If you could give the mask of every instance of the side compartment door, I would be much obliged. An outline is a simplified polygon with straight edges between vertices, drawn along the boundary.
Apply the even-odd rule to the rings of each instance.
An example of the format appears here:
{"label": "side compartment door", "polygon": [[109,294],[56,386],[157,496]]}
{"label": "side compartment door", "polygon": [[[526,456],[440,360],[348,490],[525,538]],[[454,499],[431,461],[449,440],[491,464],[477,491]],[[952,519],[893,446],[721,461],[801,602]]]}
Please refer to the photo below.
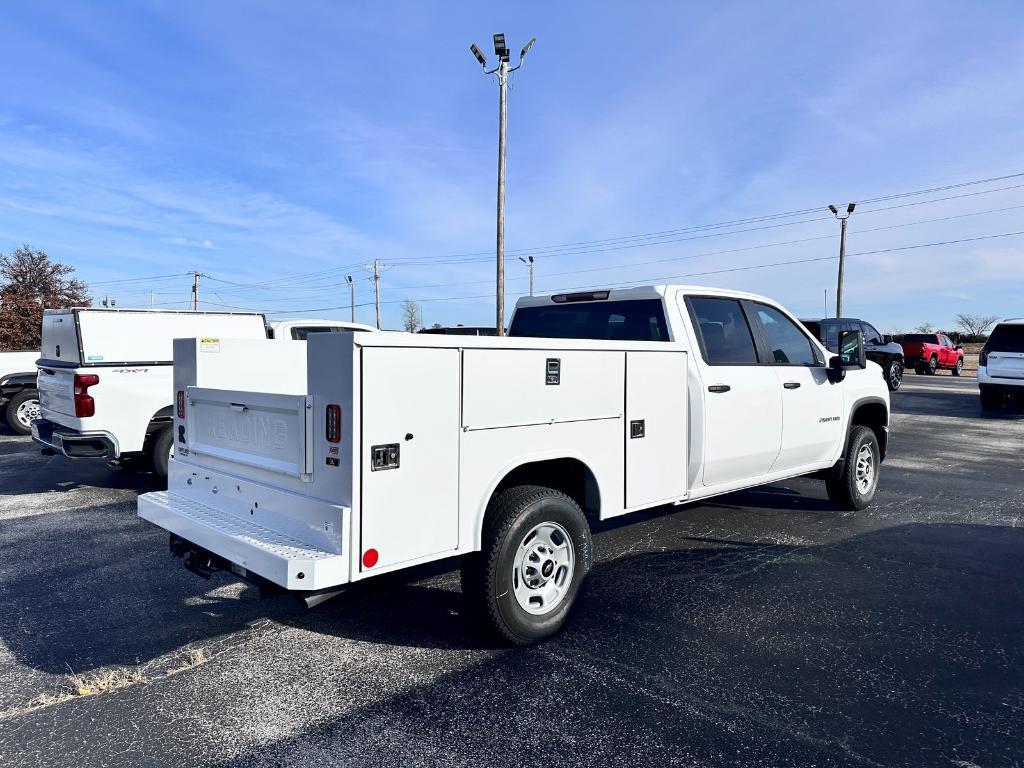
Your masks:
{"label": "side compartment door", "polygon": [[360,450],[354,461],[360,462],[361,492],[358,563],[362,572],[375,572],[409,561],[455,550],[458,542],[459,401],[460,393],[459,352],[453,349],[367,347],[362,350],[362,405]]}
{"label": "side compartment door", "polygon": [[687,352],[655,352],[630,352],[626,353],[625,486],[625,505],[627,509],[679,500],[686,496],[687,437],[688,431],[687,410]]}

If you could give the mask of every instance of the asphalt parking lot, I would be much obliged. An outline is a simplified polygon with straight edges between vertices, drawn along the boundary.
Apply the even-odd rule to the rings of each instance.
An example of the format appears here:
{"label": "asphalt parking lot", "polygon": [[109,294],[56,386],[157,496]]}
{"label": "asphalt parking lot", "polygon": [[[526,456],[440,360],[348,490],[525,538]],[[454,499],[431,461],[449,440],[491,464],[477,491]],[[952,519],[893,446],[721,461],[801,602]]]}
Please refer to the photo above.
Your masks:
{"label": "asphalt parking lot", "polygon": [[[588,594],[568,631],[543,645],[518,651],[496,646],[465,619],[455,574],[420,572],[418,582],[385,577],[310,611],[283,597],[259,601],[253,589],[222,575],[203,582],[168,557],[165,533],[136,519],[134,498],[149,489],[147,477],[39,455],[28,440],[0,433],[0,765],[24,765],[508,765],[802,765],[1024,766],[1024,411],[982,415],[973,378],[908,376],[894,402],[893,439],[875,507],[862,513],[836,513],[816,480],[799,480],[639,516],[634,523],[603,527],[595,537],[597,561]],[[100,692],[74,695],[69,674]]]}

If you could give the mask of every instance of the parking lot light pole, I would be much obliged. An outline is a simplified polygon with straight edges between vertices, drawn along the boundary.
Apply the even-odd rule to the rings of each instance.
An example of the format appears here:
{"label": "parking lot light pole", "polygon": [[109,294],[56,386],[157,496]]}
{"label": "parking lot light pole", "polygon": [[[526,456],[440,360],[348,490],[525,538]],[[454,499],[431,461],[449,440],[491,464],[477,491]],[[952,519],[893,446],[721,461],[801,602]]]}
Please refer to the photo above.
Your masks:
{"label": "parking lot light pole", "polygon": [[837,287],[836,310],[836,317],[842,317],[843,288],[844,280],[845,256],[847,225],[847,220],[854,211],[856,203],[852,202],[847,205],[846,216],[840,216],[839,212],[835,205],[830,204],[828,208],[841,223],[839,261]]}
{"label": "parking lot light pole", "polygon": [[534,256],[529,256],[525,258],[519,257],[520,261],[527,265],[529,273],[529,294],[532,298],[534,294]]}
{"label": "parking lot light pole", "polygon": [[486,58],[476,43],[470,46],[471,51],[487,75],[496,74],[499,87],[499,117],[497,207],[496,262],[496,330],[498,336],[504,336],[504,236],[506,141],[508,75],[522,66],[525,56],[537,39],[533,38],[521,49],[518,65],[509,67],[510,54],[503,33],[498,33],[493,36],[495,54],[498,59],[498,65],[488,71]]}
{"label": "parking lot light pole", "polygon": [[352,322],[355,322],[355,285],[351,275],[347,275],[346,280],[350,287],[350,318]]}

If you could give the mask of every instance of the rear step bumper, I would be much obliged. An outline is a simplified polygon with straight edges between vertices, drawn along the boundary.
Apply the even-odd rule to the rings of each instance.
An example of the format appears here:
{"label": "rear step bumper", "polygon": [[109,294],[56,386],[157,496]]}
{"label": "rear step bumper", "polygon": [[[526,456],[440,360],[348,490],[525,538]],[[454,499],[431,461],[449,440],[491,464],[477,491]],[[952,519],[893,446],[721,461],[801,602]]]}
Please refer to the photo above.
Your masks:
{"label": "rear step bumper", "polygon": [[32,439],[49,451],[60,453],[70,458],[102,458],[117,459],[120,454],[116,440],[107,432],[80,432],[57,424],[46,419],[38,419],[31,422]]}
{"label": "rear step bumper", "polygon": [[207,577],[216,570],[230,570],[247,579],[253,574],[288,590],[320,590],[349,582],[346,556],[315,548],[291,536],[248,521],[236,515],[203,504],[179,494],[168,492],[151,492],[138,497],[138,515],[172,533],[172,553],[188,558],[185,565],[195,573]]}

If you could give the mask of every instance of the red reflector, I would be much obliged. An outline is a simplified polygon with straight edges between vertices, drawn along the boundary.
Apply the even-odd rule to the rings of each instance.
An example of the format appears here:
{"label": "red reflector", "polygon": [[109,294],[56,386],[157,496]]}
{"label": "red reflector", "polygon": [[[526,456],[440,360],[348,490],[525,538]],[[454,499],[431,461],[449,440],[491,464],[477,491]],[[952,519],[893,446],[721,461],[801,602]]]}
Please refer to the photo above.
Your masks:
{"label": "red reflector", "polygon": [[340,442],[341,434],[341,410],[339,405],[335,404],[326,405],[325,429],[327,442],[336,443]]}
{"label": "red reflector", "polygon": [[377,564],[379,557],[379,552],[375,549],[372,548],[365,551],[362,558],[363,564],[366,568],[371,568]]}
{"label": "red reflector", "polygon": [[94,400],[88,393],[88,388],[99,383],[99,376],[95,374],[74,374],[74,394],[75,416],[81,418],[90,417],[95,415],[95,404]]}
{"label": "red reflector", "polygon": [[185,415],[185,394],[183,390],[179,390],[176,394],[177,412],[177,417],[180,419],[184,419]]}

